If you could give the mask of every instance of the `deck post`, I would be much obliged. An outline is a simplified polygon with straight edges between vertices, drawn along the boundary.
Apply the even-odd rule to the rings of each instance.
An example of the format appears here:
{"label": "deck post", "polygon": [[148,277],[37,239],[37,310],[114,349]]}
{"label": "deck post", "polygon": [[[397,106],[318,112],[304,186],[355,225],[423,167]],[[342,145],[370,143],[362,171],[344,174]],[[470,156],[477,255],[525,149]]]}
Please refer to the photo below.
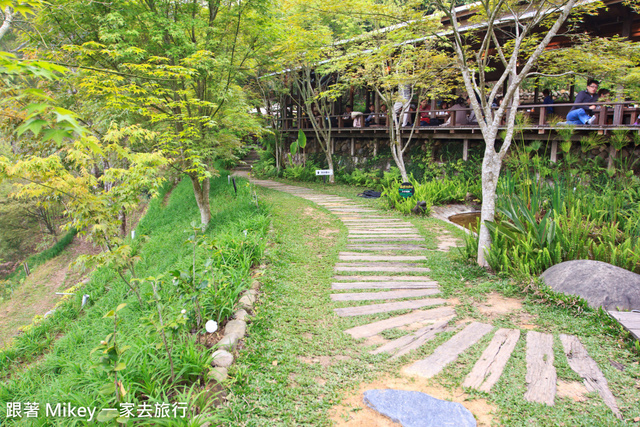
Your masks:
{"label": "deck post", "polygon": [[380,99],[379,95],[377,91],[375,91],[374,101],[375,103],[375,118],[374,120],[376,125],[380,125]]}
{"label": "deck post", "polygon": [[550,157],[550,161],[554,163],[557,163],[557,156],[558,146],[558,142],[555,138],[552,142]]}
{"label": "deck post", "polygon": [[355,153],[355,139],[353,138],[351,138],[350,143],[350,153],[351,157],[354,157]]}
{"label": "deck post", "polygon": [[463,142],[463,161],[467,161],[468,159],[469,141],[468,139],[464,139]]}
{"label": "deck post", "polygon": [[373,155],[374,157],[377,156],[378,152],[378,140],[376,137],[374,140],[374,148]]}

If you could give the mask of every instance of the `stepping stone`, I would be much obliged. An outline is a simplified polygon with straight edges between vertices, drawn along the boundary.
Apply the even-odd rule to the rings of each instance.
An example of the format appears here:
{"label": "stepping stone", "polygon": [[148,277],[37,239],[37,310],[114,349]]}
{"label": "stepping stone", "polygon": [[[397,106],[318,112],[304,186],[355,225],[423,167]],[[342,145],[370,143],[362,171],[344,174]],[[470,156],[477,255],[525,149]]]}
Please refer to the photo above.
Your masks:
{"label": "stepping stone", "polygon": [[440,307],[428,310],[417,310],[410,313],[348,329],[344,332],[349,334],[355,339],[370,337],[376,335],[385,330],[402,326],[418,322],[441,320],[439,321],[448,320],[456,315],[453,307]]}
{"label": "stepping stone", "polygon": [[440,291],[436,289],[420,289],[416,290],[405,290],[382,292],[369,292],[351,293],[331,294],[330,296],[333,301],[354,301],[377,300],[382,300],[419,297],[433,295],[439,293]]}
{"label": "stepping stone", "polygon": [[355,244],[359,243],[374,242],[423,242],[426,240],[422,237],[403,237],[391,238],[383,237],[385,238],[378,237],[376,238],[365,238],[361,239],[349,238],[348,243]]}
{"label": "stepping stone", "polygon": [[420,376],[426,378],[431,378],[439,373],[450,363],[457,360],[458,356],[472,346],[493,329],[492,325],[477,322],[473,322],[446,342],[439,346],[432,355],[422,360],[415,362],[404,369],[406,373]]}
{"label": "stepping stone", "polygon": [[491,388],[499,379],[516,345],[520,335],[520,330],[502,328],[497,331],[489,345],[464,381],[463,386],[474,388],[481,391],[489,392]]}
{"label": "stepping stone", "polygon": [[477,425],[473,414],[460,403],[452,402],[438,399],[421,392],[387,389],[385,390],[369,390],[364,393],[364,401],[369,407],[386,416],[404,427],[443,427],[447,426],[458,427],[473,427]]}
{"label": "stepping stone", "polygon": [[389,234],[393,235],[398,234],[417,234],[417,230],[415,228],[409,229],[410,228],[387,229],[362,229],[356,230],[349,228],[348,230],[349,234],[355,237],[359,235],[385,234]]}
{"label": "stepping stone", "polygon": [[421,328],[413,333],[394,340],[387,343],[375,350],[370,352],[370,354],[388,353],[393,356],[389,360],[392,360],[398,358],[420,347],[433,338],[439,333],[444,331],[447,329],[448,321],[443,321]]}
{"label": "stepping stone", "polygon": [[414,309],[443,304],[447,301],[439,298],[430,298],[428,299],[414,300],[366,305],[354,307],[338,308],[334,309],[334,311],[338,316],[345,317],[382,313],[408,309]]}
{"label": "stepping stone", "polygon": [[526,353],[527,371],[526,375],[527,391],[524,396],[527,401],[547,404],[553,406],[556,393],[557,374],[554,366],[553,339],[553,335],[540,333],[533,331],[527,332],[527,346]]}
{"label": "stepping stone", "polygon": [[358,282],[332,283],[332,289],[336,290],[359,289],[432,289],[438,287],[438,283],[434,281],[424,282],[402,281],[395,282],[391,281],[377,282],[368,282]]}
{"label": "stepping stone", "polygon": [[408,275],[404,276],[374,275],[337,275],[332,278],[338,280],[370,281],[431,281],[431,278],[428,276]]}
{"label": "stepping stone", "polygon": [[346,224],[361,224],[365,225],[385,223],[394,224],[405,224],[409,226],[413,226],[413,224],[405,222],[399,219],[389,218],[381,218],[379,219],[372,219],[366,223],[361,219],[350,219],[346,218],[342,220]]}
{"label": "stepping stone", "polygon": [[426,256],[416,256],[394,255],[385,256],[383,255],[378,256],[374,255],[358,254],[347,254],[341,253],[339,256],[339,260],[346,261],[359,261],[357,260],[366,261],[423,261],[427,260]]}
{"label": "stepping stone", "polygon": [[568,335],[561,334],[560,337],[569,366],[579,375],[583,378],[584,384],[588,391],[593,392],[598,392],[606,405],[610,408],[617,418],[622,419],[622,416],[619,410],[614,396],[608,387],[608,383],[602,372],[595,361],[590,357],[582,344],[577,337]]}
{"label": "stepping stone", "polygon": [[364,251],[388,251],[392,250],[401,251],[426,250],[427,248],[421,245],[409,245],[411,244],[403,245],[386,245],[364,244],[359,245],[355,244],[348,244],[346,247],[347,249]]}
{"label": "stepping stone", "polygon": [[609,315],[615,319],[627,330],[637,339],[640,340],[640,312],[631,312],[609,311]]}
{"label": "stepping stone", "polygon": [[[431,270],[425,267],[397,266],[391,266],[387,267],[375,265],[370,267],[366,266],[338,266],[334,267],[334,271],[357,272],[430,272]],[[388,263],[391,264],[401,264],[399,263]],[[374,264],[373,262],[370,264]]]}

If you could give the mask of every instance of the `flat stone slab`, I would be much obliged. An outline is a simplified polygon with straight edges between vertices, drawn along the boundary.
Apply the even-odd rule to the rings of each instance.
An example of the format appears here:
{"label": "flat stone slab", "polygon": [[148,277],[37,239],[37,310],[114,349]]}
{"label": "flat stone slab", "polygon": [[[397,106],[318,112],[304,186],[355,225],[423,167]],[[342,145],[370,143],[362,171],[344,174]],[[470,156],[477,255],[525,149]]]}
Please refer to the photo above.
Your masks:
{"label": "flat stone slab", "polygon": [[499,380],[520,336],[520,331],[515,329],[510,329],[502,328],[497,331],[489,345],[464,381],[463,386],[477,389],[485,392],[489,392],[492,386]]}
{"label": "flat stone slab", "polygon": [[465,351],[493,329],[492,325],[474,322],[466,326],[466,327],[440,346],[429,356],[412,364],[405,368],[406,373],[421,376],[419,377],[430,378],[438,374],[449,364],[457,359],[459,355]]}
{"label": "flat stone slab", "polygon": [[333,271],[358,272],[423,272],[423,273],[432,271],[428,268],[422,267],[408,267],[392,266],[388,267],[382,266],[375,266],[371,267],[365,266],[336,266]]}
{"label": "flat stone slab", "polygon": [[443,304],[447,301],[440,298],[427,298],[429,299],[412,300],[377,304],[373,304],[354,307],[337,308],[333,310],[338,316],[345,317],[382,313],[410,309],[414,309]]}
{"label": "flat stone slab", "polygon": [[370,352],[370,354],[388,353],[392,355],[389,360],[392,360],[400,357],[420,347],[433,338],[439,333],[448,329],[448,321],[442,321],[419,329],[412,334],[406,335],[387,343],[375,350]]}
{"label": "flat stone slab", "polygon": [[387,390],[369,390],[364,393],[364,401],[369,407],[386,416],[405,427],[473,427],[477,425],[472,413],[459,403],[437,399],[422,392],[401,390],[385,389]]}
{"label": "flat stone slab", "polygon": [[402,326],[418,322],[442,320],[447,320],[455,316],[455,310],[450,307],[441,307],[428,310],[417,310],[410,313],[348,329],[344,332],[349,334],[355,339],[371,337],[385,330]]}
{"label": "flat stone slab", "polygon": [[581,296],[594,308],[601,307],[607,310],[619,310],[623,311],[636,309],[640,309],[640,275],[624,269],[600,261],[584,260],[576,260],[561,263],[553,266],[546,270],[541,276],[545,283],[557,292]]}
{"label": "flat stone slab", "polygon": [[570,367],[579,375],[583,378],[584,384],[588,391],[593,392],[598,392],[606,405],[610,408],[617,418],[622,419],[622,416],[617,405],[615,398],[610,390],[606,379],[596,363],[588,354],[584,347],[577,337],[568,335],[561,334],[560,339],[563,345],[566,357]]}
{"label": "flat stone slab", "polygon": [[415,290],[404,290],[381,292],[367,292],[351,293],[331,294],[330,296],[333,301],[355,301],[378,300],[382,300],[406,298],[412,298],[433,295],[439,293],[440,291],[436,289],[417,289]]}
{"label": "flat stone slab", "polygon": [[438,283],[434,281],[423,282],[401,281],[395,282],[391,281],[375,282],[368,282],[365,281],[361,282],[332,283],[332,289],[336,290],[359,289],[425,289],[436,288],[438,287]]}
{"label": "flat stone slab", "polygon": [[429,281],[433,280],[428,276],[420,275],[397,275],[392,276],[388,275],[337,275],[332,278],[338,280],[366,281]]}
{"label": "flat stone slab", "polygon": [[554,366],[553,335],[531,331],[527,333],[527,344],[526,353],[527,371],[526,375],[527,391],[524,396],[526,401],[548,404],[546,405],[553,406],[555,402],[555,397],[557,389],[557,374]]}
{"label": "flat stone slab", "polygon": [[390,228],[383,228],[373,229],[369,228],[365,229],[356,229],[349,227],[348,229],[349,235],[356,236],[365,235],[363,236],[372,235],[397,234],[417,234],[417,229],[413,228],[396,228],[398,229]]}
{"label": "flat stone slab", "polygon": [[640,312],[629,312],[609,311],[609,315],[610,315],[614,318],[626,329],[637,339],[640,340]]}
{"label": "flat stone slab", "polygon": [[389,244],[387,245],[365,244],[358,245],[356,244],[348,244],[345,249],[364,251],[405,251],[426,250],[427,248],[421,245],[413,245],[409,244],[403,245],[393,245]]}
{"label": "flat stone slab", "polygon": [[339,260],[346,261],[423,261],[427,260],[426,256],[394,255],[374,255],[346,253],[341,253],[339,256]]}
{"label": "flat stone slab", "polygon": [[350,236],[348,243],[352,244],[372,242],[423,242],[425,241],[424,237],[397,237],[393,238],[385,237],[367,238],[357,239]]}

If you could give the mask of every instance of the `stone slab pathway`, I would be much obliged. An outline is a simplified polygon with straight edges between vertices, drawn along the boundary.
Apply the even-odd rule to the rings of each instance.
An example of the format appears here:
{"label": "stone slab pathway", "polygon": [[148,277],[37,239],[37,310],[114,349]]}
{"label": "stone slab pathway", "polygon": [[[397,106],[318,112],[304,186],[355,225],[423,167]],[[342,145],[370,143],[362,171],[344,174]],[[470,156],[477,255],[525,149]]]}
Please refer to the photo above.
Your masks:
{"label": "stone slab pathway", "polygon": [[[475,322],[455,326],[452,322],[457,313],[443,298],[430,298],[440,293],[439,285],[427,275],[430,271],[424,264],[428,259],[428,253],[422,236],[411,222],[383,215],[379,211],[342,197],[324,195],[304,188],[271,182],[253,180],[256,184],[302,197],[327,209],[344,223],[349,233],[346,251],[340,252],[331,287],[334,291],[352,291],[331,294],[331,301],[340,305],[355,304],[347,307],[337,307],[333,309],[337,316],[362,318],[364,323],[343,331],[355,339],[380,338],[379,334],[390,329],[412,327],[418,329],[371,350],[370,354],[385,354],[392,360],[408,355],[443,333],[463,328],[441,344],[427,357],[409,364],[402,369],[405,374],[429,378],[440,374],[463,353],[476,346],[487,335],[493,335],[461,385],[487,392],[499,381],[521,336],[521,330],[501,328],[493,333],[494,327],[490,324]],[[554,336],[533,331],[526,331],[526,390],[523,394],[524,400],[550,405],[555,403],[557,378],[554,362]],[[616,401],[602,372],[577,337],[560,334],[559,338],[570,367],[582,378],[587,389],[597,393],[616,416],[621,417]],[[609,312],[637,337],[640,337],[640,313]],[[390,313],[390,317],[367,323],[366,315]],[[393,315],[396,310],[412,310],[407,314]],[[358,305],[361,301],[381,301],[373,304]]]}

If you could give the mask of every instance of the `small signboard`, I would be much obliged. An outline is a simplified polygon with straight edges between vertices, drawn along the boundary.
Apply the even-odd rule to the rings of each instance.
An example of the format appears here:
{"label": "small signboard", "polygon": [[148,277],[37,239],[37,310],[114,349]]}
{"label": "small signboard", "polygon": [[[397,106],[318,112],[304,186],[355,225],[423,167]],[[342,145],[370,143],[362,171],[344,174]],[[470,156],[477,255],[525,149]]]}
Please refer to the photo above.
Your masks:
{"label": "small signboard", "polygon": [[409,182],[405,182],[400,185],[399,190],[399,195],[404,198],[408,198],[413,196],[415,192],[414,186],[410,183]]}
{"label": "small signboard", "polygon": [[316,176],[324,176],[333,175],[333,170],[329,169],[330,170],[316,170]]}

